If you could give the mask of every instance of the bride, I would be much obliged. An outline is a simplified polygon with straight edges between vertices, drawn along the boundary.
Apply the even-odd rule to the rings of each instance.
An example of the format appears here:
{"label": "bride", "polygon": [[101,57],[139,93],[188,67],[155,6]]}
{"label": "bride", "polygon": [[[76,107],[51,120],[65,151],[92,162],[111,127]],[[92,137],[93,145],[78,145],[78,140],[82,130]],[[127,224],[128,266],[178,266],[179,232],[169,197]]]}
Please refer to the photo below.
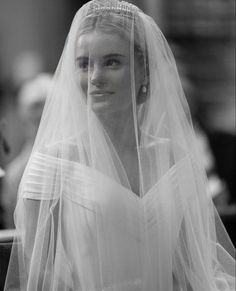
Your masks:
{"label": "bride", "polygon": [[13,247],[5,290],[16,290],[111,291],[213,291],[234,290],[234,269],[233,248],[206,192],[206,177],[199,160],[188,108],[180,82],[172,54],[164,37],[154,21],[135,6],[123,1],[92,0],[83,6],[75,16],[54,79],[54,85],[48,98],[32,153],[21,182],[15,216],[15,222],[18,235]]}

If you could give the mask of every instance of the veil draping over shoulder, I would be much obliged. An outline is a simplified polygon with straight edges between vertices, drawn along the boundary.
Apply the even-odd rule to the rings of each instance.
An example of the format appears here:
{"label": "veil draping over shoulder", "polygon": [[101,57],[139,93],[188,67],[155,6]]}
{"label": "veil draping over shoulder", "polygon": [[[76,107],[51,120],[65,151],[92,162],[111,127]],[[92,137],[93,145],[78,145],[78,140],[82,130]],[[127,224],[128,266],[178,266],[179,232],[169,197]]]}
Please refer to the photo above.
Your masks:
{"label": "veil draping over shoulder", "polygon": [[153,20],[134,5],[121,1],[98,1],[94,0],[84,5],[75,16],[54,79],[54,85],[47,99],[40,126],[31,156],[21,182],[15,214],[15,222],[18,235],[14,242],[5,290],[33,291],[37,290],[72,291],[219,291],[234,290],[235,263],[233,258],[234,250],[211,201],[207,196],[206,177],[199,158],[189,111],[181,85],[173,56],[163,35]]}

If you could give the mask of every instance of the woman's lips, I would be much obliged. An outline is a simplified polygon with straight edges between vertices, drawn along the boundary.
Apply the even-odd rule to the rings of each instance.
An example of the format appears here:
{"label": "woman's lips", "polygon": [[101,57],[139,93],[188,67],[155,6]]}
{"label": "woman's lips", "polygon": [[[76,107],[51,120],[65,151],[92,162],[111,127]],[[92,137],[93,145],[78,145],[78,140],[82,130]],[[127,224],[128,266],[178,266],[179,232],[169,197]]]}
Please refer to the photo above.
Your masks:
{"label": "woman's lips", "polygon": [[113,94],[113,92],[107,91],[93,91],[88,94],[94,98],[99,98],[106,97],[112,94]]}
{"label": "woman's lips", "polygon": [[88,95],[90,96],[94,99],[100,101],[106,100],[107,98],[108,97],[113,94],[113,92],[107,91],[93,91]]}

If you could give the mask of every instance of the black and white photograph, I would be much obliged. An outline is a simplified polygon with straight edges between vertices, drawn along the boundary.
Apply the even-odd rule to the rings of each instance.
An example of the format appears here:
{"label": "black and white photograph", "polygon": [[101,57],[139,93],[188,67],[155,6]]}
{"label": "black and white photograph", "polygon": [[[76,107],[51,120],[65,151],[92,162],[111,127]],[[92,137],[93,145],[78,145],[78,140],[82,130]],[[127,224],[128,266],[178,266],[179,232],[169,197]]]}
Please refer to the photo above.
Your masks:
{"label": "black and white photograph", "polygon": [[0,5],[0,291],[235,291],[236,271],[235,253],[236,237],[235,141],[236,137],[235,112],[235,2],[218,0],[80,0],[1,0]]}

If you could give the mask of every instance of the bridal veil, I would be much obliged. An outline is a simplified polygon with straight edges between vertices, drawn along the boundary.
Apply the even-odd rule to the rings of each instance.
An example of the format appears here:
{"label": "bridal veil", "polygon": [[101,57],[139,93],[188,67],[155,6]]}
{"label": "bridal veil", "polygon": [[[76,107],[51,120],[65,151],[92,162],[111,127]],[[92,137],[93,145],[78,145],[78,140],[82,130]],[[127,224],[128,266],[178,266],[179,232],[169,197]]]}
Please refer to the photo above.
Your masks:
{"label": "bridal veil", "polygon": [[17,234],[13,246],[5,290],[36,291],[173,291],[233,291],[235,287],[235,271],[234,250],[207,192],[206,176],[199,157],[189,112],[172,53],[163,35],[153,20],[132,4],[115,0],[93,0],[84,5],[75,16],[60,60],[54,76],[53,87],[47,99],[34,147],[20,185],[15,216]]}

